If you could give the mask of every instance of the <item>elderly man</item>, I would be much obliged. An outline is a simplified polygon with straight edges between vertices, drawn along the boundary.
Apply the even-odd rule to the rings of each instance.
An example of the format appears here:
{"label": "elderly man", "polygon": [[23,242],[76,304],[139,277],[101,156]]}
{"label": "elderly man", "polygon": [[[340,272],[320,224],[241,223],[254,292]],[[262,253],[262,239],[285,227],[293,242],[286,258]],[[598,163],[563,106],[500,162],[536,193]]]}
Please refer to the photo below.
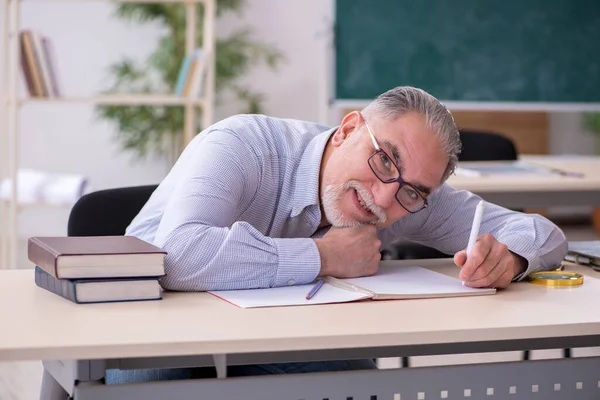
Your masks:
{"label": "elderly man", "polygon": [[[481,198],[469,192],[456,190],[444,183],[456,166],[460,145],[458,131],[450,112],[434,97],[415,87],[397,87],[382,94],[361,111],[351,112],[334,128],[306,122],[273,118],[260,115],[239,115],[220,121],[199,134],[187,147],[173,168],[129,227],[126,233],[158,245],[167,251],[164,288],[182,291],[263,288],[311,283],[319,276],[356,277],[374,274],[377,270],[381,249],[393,241],[406,239],[436,248],[454,256],[454,263],[461,268],[460,277],[469,286],[502,288],[534,271],[554,268],[566,255],[567,243],[561,230],[541,216],[514,212],[489,203],[482,220],[479,237],[468,259],[465,252],[475,208]],[[328,370],[374,367],[369,359],[351,362],[286,364],[256,366],[248,373]]]}

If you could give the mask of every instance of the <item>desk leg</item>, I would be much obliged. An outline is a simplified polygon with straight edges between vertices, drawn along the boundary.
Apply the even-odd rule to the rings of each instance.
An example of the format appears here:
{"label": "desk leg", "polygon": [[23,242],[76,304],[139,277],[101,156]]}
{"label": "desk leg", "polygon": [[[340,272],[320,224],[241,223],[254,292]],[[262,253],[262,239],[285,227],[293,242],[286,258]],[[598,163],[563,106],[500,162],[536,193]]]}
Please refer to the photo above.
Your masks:
{"label": "desk leg", "polygon": [[63,388],[45,368],[42,377],[42,382],[40,392],[40,400],[64,400],[68,399],[68,394]]}
{"label": "desk leg", "polygon": [[217,378],[226,378],[227,376],[227,370],[226,355],[224,354],[218,354],[220,355],[215,354],[214,356],[213,354],[213,359],[217,373]]}

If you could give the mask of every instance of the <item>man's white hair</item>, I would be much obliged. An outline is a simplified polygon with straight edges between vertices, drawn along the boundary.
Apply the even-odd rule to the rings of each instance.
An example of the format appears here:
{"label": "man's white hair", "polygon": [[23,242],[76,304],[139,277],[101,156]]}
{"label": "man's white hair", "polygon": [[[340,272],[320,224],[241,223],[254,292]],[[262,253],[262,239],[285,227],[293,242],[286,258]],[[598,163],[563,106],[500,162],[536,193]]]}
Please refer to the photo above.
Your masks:
{"label": "man's white hair", "polygon": [[458,156],[461,150],[461,143],[457,127],[449,110],[438,100],[433,96],[421,89],[407,86],[399,86],[381,94],[362,110],[363,114],[367,117],[377,116],[392,121],[404,114],[414,112],[424,116],[428,128],[437,133],[441,144],[448,158],[448,163],[442,178],[443,183],[454,171],[458,161]]}

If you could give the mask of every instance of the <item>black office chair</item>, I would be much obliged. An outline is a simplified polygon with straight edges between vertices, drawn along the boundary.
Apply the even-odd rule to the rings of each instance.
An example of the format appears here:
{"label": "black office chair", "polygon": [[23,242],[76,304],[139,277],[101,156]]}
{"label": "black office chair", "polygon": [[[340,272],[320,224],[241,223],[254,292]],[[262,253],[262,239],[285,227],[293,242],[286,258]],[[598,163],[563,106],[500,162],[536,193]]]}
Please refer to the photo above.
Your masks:
{"label": "black office chair", "polygon": [[511,139],[499,133],[491,132],[479,131],[463,129],[459,132],[463,148],[459,157],[459,161],[509,161],[517,159],[517,151],[515,145]]}
{"label": "black office chair", "polygon": [[158,185],[146,185],[102,190],[90,193],[81,197],[73,207],[69,215],[67,232],[68,236],[105,236],[124,235],[127,227],[145,204]]}

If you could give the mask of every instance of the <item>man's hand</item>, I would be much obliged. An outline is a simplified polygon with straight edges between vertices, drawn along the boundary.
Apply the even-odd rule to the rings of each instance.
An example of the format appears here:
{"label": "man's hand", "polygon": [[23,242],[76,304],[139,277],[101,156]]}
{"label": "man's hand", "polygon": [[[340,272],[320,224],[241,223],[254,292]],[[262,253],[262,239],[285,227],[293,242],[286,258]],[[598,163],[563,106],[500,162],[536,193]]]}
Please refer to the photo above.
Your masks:
{"label": "man's hand", "polygon": [[519,256],[510,252],[505,244],[499,242],[490,234],[485,234],[478,237],[477,241],[471,251],[471,255],[467,258],[465,249],[454,254],[454,261],[457,266],[461,267],[459,277],[468,287],[487,287],[504,288],[508,286],[515,276],[525,271],[527,264],[526,260]]}
{"label": "man's hand", "polygon": [[331,227],[329,231],[320,239],[315,239],[321,258],[321,270],[318,276],[332,276],[342,278],[347,278],[367,276],[372,275],[377,272],[379,262],[381,257],[380,250],[381,243],[376,234],[376,227],[373,225],[361,225],[363,226],[348,228],[341,228]]}

